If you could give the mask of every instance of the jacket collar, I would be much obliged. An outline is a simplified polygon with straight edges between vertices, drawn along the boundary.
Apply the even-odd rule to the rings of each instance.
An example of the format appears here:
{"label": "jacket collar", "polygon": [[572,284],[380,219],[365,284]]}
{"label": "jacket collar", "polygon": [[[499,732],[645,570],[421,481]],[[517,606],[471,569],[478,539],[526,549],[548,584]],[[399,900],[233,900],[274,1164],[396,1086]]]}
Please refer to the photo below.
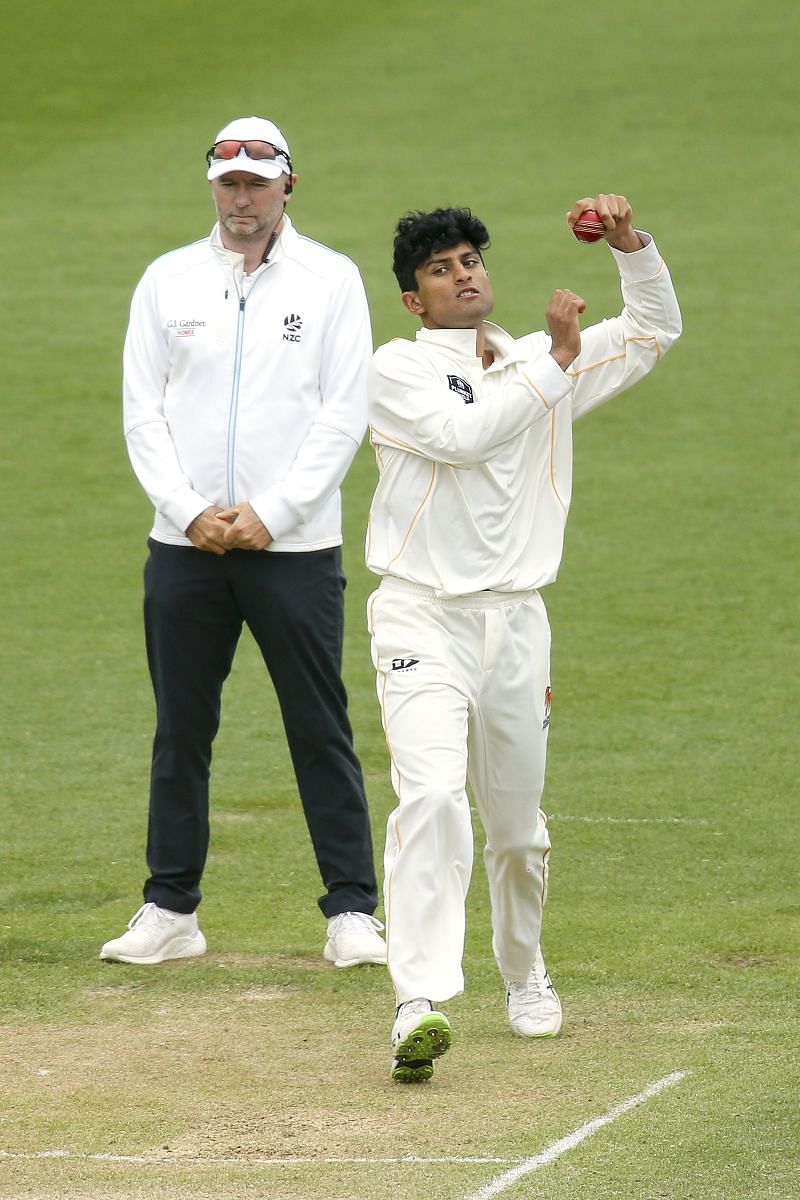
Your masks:
{"label": "jacket collar", "polygon": [[[456,354],[461,357],[473,359],[477,359],[477,332],[472,329],[444,329],[430,330],[424,327],[416,332],[416,341],[436,346]],[[492,366],[505,366],[517,361],[521,361],[526,357],[518,342],[500,327],[488,321],[484,321],[484,335],[486,347],[495,354],[495,360]]]}
{"label": "jacket collar", "polygon": [[[268,262],[273,263],[284,257],[291,246],[298,236],[287,213],[284,213],[280,232],[268,252]],[[209,243],[213,253],[225,265],[234,269],[241,268],[245,257],[237,252],[230,250],[223,244],[218,221],[212,229],[209,238]]]}

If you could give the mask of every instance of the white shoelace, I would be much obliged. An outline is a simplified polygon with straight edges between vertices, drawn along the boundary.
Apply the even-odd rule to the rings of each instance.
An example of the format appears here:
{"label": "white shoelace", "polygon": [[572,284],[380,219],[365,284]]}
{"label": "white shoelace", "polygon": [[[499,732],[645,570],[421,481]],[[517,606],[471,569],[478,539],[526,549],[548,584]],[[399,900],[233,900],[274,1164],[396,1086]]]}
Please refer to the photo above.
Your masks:
{"label": "white shoelace", "polygon": [[534,969],[525,982],[508,982],[508,991],[515,999],[524,1001],[531,1000],[538,1000],[544,998],[551,989],[548,985],[546,975],[542,976]]}
{"label": "white shoelace", "polygon": [[371,915],[359,912],[344,912],[331,919],[329,926],[329,936],[336,936],[340,931],[350,929],[367,928],[376,932],[383,929],[381,922]]}
{"label": "white shoelace", "polygon": [[433,1008],[432,1004],[429,1000],[421,998],[417,998],[412,1000],[402,1003],[397,1010],[397,1016],[416,1015],[425,1014],[431,1012]]}
{"label": "white shoelace", "polygon": [[156,926],[175,919],[153,902],[147,902],[137,911],[128,923],[128,929],[132,929],[138,925],[152,925]]}

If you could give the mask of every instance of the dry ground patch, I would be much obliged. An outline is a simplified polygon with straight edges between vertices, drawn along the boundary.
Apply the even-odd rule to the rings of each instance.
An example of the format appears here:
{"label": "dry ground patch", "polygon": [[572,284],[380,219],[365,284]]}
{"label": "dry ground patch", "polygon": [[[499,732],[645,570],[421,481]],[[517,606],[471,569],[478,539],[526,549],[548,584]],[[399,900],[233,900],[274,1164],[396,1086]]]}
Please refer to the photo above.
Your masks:
{"label": "dry ground patch", "polygon": [[[536,1151],[656,1077],[680,1066],[688,1028],[663,1026],[659,1067],[637,1067],[636,1043],[652,1062],[653,1026],[631,1025],[629,1012],[616,1020],[578,1012],[560,1039],[532,1045],[510,1035],[501,1005],[463,999],[448,1006],[456,1031],[456,1044],[430,1086],[402,1089],[388,1080],[388,1017],[372,1000],[340,1009],[338,1002],[289,987],[248,988],[206,1007],[144,1002],[134,981],[86,989],[86,1019],[61,1026],[46,1022],[2,1030],[0,1151],[36,1157],[0,1159],[0,1196],[68,1197],[108,1195],[151,1196],[166,1185],[174,1195],[208,1196],[224,1177],[227,1197],[257,1195],[378,1197],[391,1194],[390,1182],[404,1195],[416,1195],[402,1172],[425,1171],[425,1195],[437,1195],[435,1178],[445,1187],[444,1166],[394,1166],[380,1159],[495,1157],[509,1163]],[[458,1164],[459,1181],[479,1186],[491,1168]],[[102,1161],[101,1155],[142,1157],[141,1164]],[[369,1159],[373,1165],[325,1164],[330,1159]],[[264,1160],[295,1159],[297,1165],[264,1166]],[[318,1193],[309,1180],[321,1171],[326,1182]],[[65,1150],[71,1156],[47,1160],[38,1155]],[[695,1039],[706,1032],[702,1023],[690,1032]],[[457,1195],[450,1179],[441,1195]]]}

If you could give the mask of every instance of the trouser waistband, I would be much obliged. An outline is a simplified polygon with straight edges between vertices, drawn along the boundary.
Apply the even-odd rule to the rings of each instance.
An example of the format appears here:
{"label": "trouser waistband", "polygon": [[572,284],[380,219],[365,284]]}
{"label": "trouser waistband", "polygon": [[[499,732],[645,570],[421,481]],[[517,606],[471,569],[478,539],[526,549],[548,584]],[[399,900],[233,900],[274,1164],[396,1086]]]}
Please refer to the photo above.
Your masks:
{"label": "trouser waistband", "polygon": [[383,575],[379,586],[381,590],[401,592],[419,597],[433,604],[456,608],[481,609],[503,607],[523,602],[537,595],[536,589],[508,591],[485,590],[453,596],[439,594],[432,588],[390,575]]}

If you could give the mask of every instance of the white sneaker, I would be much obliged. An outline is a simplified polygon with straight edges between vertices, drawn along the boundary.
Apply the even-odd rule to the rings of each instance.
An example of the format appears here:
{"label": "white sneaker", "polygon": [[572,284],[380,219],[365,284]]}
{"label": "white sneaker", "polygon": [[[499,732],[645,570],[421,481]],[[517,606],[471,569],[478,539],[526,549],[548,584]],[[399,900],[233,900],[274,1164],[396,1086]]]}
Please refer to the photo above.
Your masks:
{"label": "white sneaker", "polygon": [[383,929],[381,922],[366,913],[356,912],[345,912],[335,916],[328,921],[327,932],[328,939],[323,952],[324,958],[339,968],[362,964],[385,964],[387,960],[386,946],[378,931]]}
{"label": "white sneaker", "polygon": [[398,1008],[392,1032],[392,1048],[393,1052],[392,1077],[396,1082],[407,1083],[425,1082],[433,1076],[433,1060],[445,1054],[452,1044],[452,1034],[448,1020],[444,1013],[435,1010],[430,1000],[419,998],[401,1004]]}
{"label": "white sneaker", "polygon": [[538,947],[534,966],[526,981],[519,983],[506,981],[508,1015],[514,1033],[523,1037],[553,1037],[559,1032],[562,1021],[562,1010],[559,998],[553,987],[542,957],[541,951]]}
{"label": "white sneaker", "polygon": [[183,914],[160,908],[153,901],[143,905],[128,923],[128,932],[102,945],[99,957],[103,960],[143,965],[156,964],[166,960],[194,957],[204,954],[207,948],[206,939],[199,929],[196,914]]}

